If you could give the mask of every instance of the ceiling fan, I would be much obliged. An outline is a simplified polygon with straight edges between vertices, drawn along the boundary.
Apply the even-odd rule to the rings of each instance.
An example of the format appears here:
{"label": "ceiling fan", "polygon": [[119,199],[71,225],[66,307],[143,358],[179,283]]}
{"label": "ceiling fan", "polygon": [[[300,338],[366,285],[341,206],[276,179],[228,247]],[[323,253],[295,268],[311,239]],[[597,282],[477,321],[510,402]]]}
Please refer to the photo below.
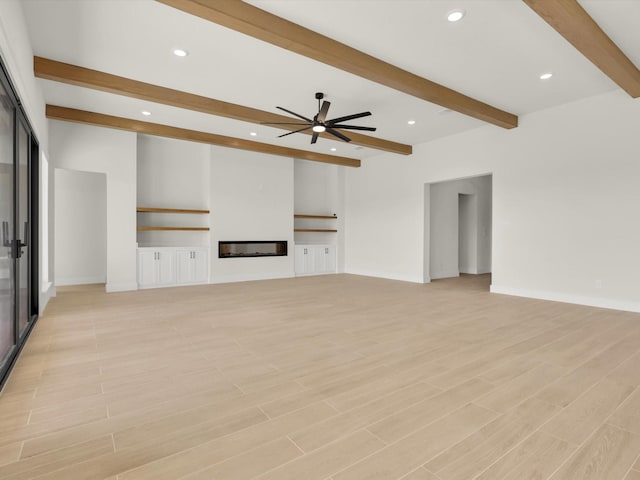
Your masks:
{"label": "ceiling fan", "polygon": [[319,134],[325,131],[337,137],[346,142],[350,142],[351,139],[336,129],[351,130],[376,131],[376,127],[372,127],[349,125],[345,125],[341,123],[347,121],[368,116],[370,116],[371,112],[364,112],[326,120],[326,117],[330,106],[330,102],[326,101],[321,102],[324,97],[323,93],[319,92],[314,95],[318,102],[318,113],[311,119],[279,106],[275,107],[305,121],[305,123],[297,122],[262,122],[262,124],[273,125],[299,125],[304,127],[278,136],[278,138],[311,129],[314,131],[311,139],[311,144],[316,143]]}

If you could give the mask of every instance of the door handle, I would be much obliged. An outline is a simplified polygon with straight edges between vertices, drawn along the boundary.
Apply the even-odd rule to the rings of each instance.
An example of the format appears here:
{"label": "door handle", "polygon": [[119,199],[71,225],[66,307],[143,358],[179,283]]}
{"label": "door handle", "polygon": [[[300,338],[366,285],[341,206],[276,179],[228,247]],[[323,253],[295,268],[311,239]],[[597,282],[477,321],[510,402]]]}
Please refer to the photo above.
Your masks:
{"label": "door handle", "polygon": [[24,247],[28,246],[28,222],[24,222],[24,242],[20,239],[16,239],[15,242],[15,251],[14,258],[21,258],[24,253],[23,248]]}

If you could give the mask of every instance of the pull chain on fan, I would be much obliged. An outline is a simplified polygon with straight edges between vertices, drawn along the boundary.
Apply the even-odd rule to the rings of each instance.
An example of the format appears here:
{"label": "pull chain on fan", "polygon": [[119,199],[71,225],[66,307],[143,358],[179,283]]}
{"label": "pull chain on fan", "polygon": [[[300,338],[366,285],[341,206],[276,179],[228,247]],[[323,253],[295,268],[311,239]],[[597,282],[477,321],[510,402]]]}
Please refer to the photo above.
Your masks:
{"label": "pull chain on fan", "polygon": [[322,101],[324,97],[324,93],[318,92],[314,95],[318,102],[318,113],[311,119],[279,106],[275,107],[307,122],[306,123],[296,122],[262,122],[262,124],[271,125],[298,125],[303,127],[301,128],[278,136],[278,138],[311,129],[313,132],[311,142],[312,145],[317,141],[319,134],[326,131],[328,133],[346,142],[350,142],[352,140],[336,129],[370,131],[376,131],[376,127],[372,127],[349,125],[345,125],[341,123],[347,121],[368,116],[370,116],[372,112],[364,112],[326,120],[327,113],[331,104],[327,101]]}

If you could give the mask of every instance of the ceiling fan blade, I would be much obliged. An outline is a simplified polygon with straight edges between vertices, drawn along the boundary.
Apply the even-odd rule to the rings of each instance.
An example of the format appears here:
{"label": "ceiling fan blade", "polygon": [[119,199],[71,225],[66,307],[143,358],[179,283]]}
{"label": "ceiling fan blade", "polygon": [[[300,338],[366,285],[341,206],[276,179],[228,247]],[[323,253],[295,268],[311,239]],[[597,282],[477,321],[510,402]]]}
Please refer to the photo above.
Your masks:
{"label": "ceiling fan blade", "polygon": [[312,136],[311,143],[311,144],[315,144],[318,138],[319,134],[318,132],[314,132]]}
{"label": "ceiling fan blade", "polygon": [[296,113],[286,109],[282,107],[277,106],[276,108],[277,108],[308,122],[310,123],[314,122],[312,120]]}
{"label": "ceiling fan blade", "polygon": [[352,130],[372,131],[376,131],[375,127],[358,126],[346,125],[338,125],[334,124],[333,123],[332,128],[336,128]]}
{"label": "ceiling fan blade", "polygon": [[265,125],[312,125],[308,123],[297,122],[260,122],[260,124]]}
{"label": "ceiling fan blade", "polygon": [[326,123],[329,124],[334,125],[341,122],[350,120],[364,117],[372,115],[371,114],[371,112],[361,112],[363,113],[354,114],[333,119],[327,121]]}
{"label": "ceiling fan blade", "polygon": [[317,121],[321,123],[324,122],[330,106],[330,102],[324,100],[317,116]]}
{"label": "ceiling fan blade", "polygon": [[278,138],[279,138],[296,133],[306,130],[310,128],[311,128],[311,126],[307,126],[307,127],[297,130],[286,133],[278,136]]}
{"label": "ceiling fan blade", "polygon": [[334,128],[327,127],[326,130],[329,133],[345,141],[345,142],[349,142],[352,140],[341,133],[333,129]]}

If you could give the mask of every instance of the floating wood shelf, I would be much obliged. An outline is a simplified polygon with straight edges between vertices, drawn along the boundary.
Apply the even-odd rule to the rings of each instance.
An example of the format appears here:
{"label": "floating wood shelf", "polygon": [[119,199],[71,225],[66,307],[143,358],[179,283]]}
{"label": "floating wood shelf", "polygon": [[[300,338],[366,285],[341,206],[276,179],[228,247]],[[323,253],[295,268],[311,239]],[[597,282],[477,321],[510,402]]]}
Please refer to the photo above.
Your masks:
{"label": "floating wood shelf", "polygon": [[138,226],[137,229],[139,231],[208,231],[211,229],[208,227],[187,227],[153,226]]}
{"label": "floating wood shelf", "polygon": [[294,218],[300,218],[321,219],[336,219],[339,217],[335,216],[315,215],[298,214],[294,214]]}
{"label": "floating wood shelf", "polygon": [[297,228],[293,230],[295,231],[293,232],[320,232],[331,233],[335,233],[338,231],[334,229],[307,229]]}
{"label": "floating wood shelf", "polygon": [[187,214],[207,214],[211,212],[208,210],[182,209],[159,208],[137,207],[136,211],[139,213],[164,213]]}

